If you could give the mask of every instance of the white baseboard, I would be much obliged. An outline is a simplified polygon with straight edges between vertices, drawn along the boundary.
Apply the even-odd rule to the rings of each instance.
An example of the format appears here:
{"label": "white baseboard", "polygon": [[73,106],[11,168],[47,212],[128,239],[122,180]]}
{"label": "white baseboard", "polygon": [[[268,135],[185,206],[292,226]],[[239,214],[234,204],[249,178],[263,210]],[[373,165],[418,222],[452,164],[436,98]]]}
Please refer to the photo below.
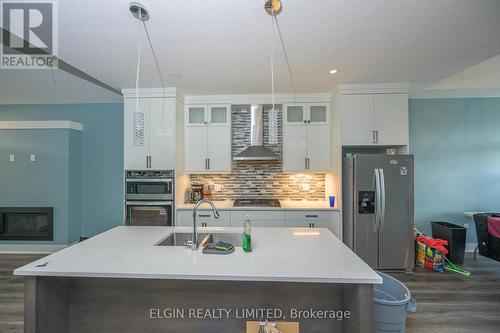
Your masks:
{"label": "white baseboard", "polygon": [[58,251],[63,249],[67,247],[67,245],[47,245],[39,244],[41,245],[23,244],[0,244],[0,254],[50,254]]}
{"label": "white baseboard", "polygon": [[474,252],[475,249],[477,245],[477,243],[466,243],[465,252]]}

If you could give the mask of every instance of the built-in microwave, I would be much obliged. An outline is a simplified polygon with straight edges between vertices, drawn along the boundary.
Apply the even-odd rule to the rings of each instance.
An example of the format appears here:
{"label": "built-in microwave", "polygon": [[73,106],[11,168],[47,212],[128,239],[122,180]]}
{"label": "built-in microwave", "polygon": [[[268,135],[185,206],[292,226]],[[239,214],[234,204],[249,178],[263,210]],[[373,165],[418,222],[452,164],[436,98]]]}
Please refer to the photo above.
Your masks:
{"label": "built-in microwave", "polygon": [[125,200],[143,200],[147,201],[170,200],[174,199],[174,170],[160,170],[158,171],[126,171],[125,179],[126,187]]}

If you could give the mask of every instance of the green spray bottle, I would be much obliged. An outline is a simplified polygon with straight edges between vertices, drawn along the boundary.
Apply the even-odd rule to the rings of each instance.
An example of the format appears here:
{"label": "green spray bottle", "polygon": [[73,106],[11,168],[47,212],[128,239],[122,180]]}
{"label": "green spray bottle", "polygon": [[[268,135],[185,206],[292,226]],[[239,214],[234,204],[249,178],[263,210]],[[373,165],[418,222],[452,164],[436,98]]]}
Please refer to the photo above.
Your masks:
{"label": "green spray bottle", "polygon": [[244,222],[243,240],[243,244],[242,247],[245,252],[250,252],[252,251],[251,240],[251,227],[250,216],[246,215]]}

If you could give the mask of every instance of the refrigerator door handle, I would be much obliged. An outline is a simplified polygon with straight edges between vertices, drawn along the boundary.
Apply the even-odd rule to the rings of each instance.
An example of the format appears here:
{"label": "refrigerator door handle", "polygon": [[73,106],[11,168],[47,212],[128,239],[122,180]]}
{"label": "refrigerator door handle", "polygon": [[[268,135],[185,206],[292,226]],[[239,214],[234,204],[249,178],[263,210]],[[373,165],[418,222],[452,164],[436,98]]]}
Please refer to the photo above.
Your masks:
{"label": "refrigerator door handle", "polygon": [[386,200],[386,191],[385,182],[384,171],[383,169],[379,169],[380,185],[381,196],[380,207],[380,231],[383,231],[385,223]]}
{"label": "refrigerator door handle", "polygon": [[374,232],[378,232],[377,231],[379,227],[380,217],[380,206],[381,208],[380,202],[381,198],[380,183],[380,178],[379,169],[374,169],[374,173],[375,201],[375,218],[373,224]]}

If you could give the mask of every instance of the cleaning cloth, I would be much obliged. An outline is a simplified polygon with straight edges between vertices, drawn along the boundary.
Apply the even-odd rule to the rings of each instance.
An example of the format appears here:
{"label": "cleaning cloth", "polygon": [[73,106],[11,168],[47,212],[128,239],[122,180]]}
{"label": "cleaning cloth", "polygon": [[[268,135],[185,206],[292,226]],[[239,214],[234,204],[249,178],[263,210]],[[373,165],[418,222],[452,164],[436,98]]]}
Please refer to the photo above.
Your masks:
{"label": "cleaning cloth", "polygon": [[496,238],[500,238],[500,217],[496,217],[490,216],[487,220],[487,225],[488,233],[492,236]]}

